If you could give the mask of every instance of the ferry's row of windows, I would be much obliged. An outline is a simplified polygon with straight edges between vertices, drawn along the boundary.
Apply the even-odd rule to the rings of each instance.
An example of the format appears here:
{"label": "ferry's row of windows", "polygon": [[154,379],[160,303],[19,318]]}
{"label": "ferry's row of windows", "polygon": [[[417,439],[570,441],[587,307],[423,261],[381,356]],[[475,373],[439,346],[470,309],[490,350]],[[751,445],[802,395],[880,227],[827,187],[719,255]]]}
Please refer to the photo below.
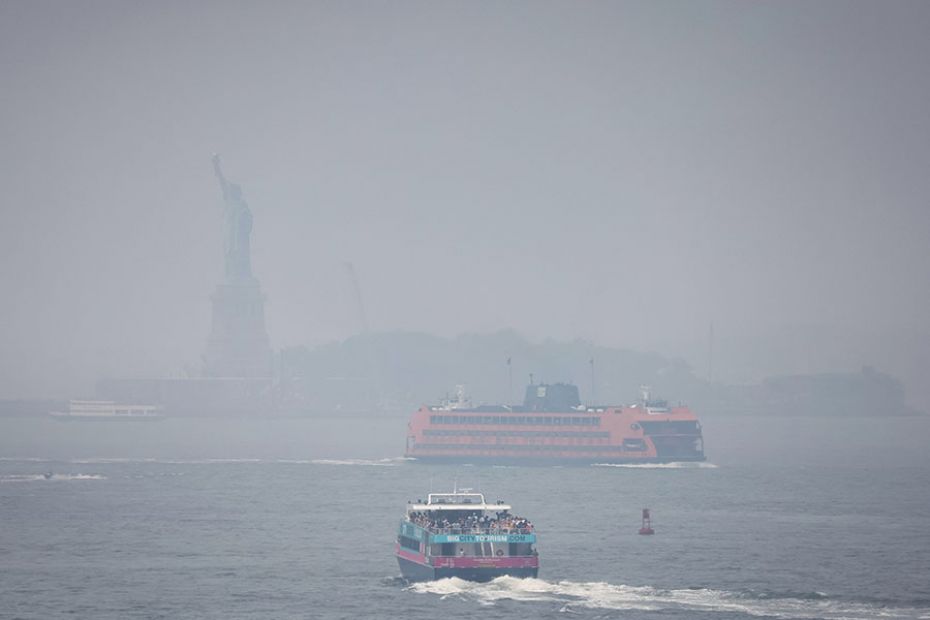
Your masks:
{"label": "ferry's row of windows", "polygon": [[639,422],[645,433],[649,435],[656,434],[697,434],[700,430],[700,424],[696,421],[677,421],[667,420],[665,421],[643,421]]}
{"label": "ferry's row of windows", "polygon": [[418,552],[420,549],[420,543],[417,539],[411,538],[403,535],[399,535],[398,539],[400,546]]}
{"label": "ferry's row of windows", "polygon": [[432,436],[481,437],[547,437],[580,438],[609,438],[609,433],[601,431],[504,431],[482,430],[436,430],[428,429],[423,431],[423,435]]}
{"label": "ferry's row of windows", "polygon": [[534,445],[524,444],[432,444],[421,443],[417,444],[417,448],[423,450],[429,450],[433,449],[447,451],[453,450],[464,451],[489,451],[496,452],[507,451],[555,451],[576,452],[587,451],[604,452],[633,451],[641,451],[645,449],[644,445],[640,446],[626,445],[621,446],[611,445],[580,445],[546,444]]}
{"label": "ferry's row of windows", "polygon": [[480,446],[491,443],[502,445],[540,445],[547,444],[570,445],[590,445],[594,444],[605,445],[610,443],[609,437],[598,437],[594,438],[574,436],[553,438],[527,437],[514,437],[498,435],[499,436],[465,437],[431,437],[429,440],[441,443],[445,445],[453,444],[476,445]]}
{"label": "ferry's row of windows", "polygon": [[463,424],[486,425],[557,425],[600,426],[600,417],[586,416],[568,416],[564,417],[552,416],[515,416],[433,415],[429,417],[431,424]]}

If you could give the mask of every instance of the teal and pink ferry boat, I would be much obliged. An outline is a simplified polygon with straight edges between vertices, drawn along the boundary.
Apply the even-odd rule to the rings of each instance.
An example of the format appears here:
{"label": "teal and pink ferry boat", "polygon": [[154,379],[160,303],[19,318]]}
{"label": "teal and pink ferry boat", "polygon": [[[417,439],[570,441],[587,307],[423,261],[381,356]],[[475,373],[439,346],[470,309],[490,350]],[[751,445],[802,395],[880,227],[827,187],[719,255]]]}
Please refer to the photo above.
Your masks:
{"label": "teal and pink ferry boat", "polygon": [[539,560],[535,545],[537,540],[533,524],[527,519],[513,515],[510,506],[500,501],[489,505],[482,494],[463,490],[450,493],[429,494],[426,502],[419,500],[407,504],[405,516],[400,523],[395,552],[403,577],[409,581],[426,581],[452,577],[475,581],[489,581],[500,576],[537,577]]}

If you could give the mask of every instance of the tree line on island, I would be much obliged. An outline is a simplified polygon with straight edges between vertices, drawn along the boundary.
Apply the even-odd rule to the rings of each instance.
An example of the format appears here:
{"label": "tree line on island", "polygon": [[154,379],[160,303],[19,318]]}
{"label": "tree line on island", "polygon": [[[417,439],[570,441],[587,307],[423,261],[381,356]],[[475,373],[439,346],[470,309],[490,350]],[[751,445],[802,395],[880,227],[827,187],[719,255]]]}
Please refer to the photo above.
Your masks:
{"label": "tree line on island", "polygon": [[653,353],[598,346],[584,340],[532,342],[512,330],[486,334],[465,334],[452,339],[415,332],[374,332],[311,348],[302,346],[286,348],[278,356],[280,407],[296,411],[367,411],[406,412],[422,404],[434,404],[453,394],[456,385],[465,384],[474,404],[521,403],[528,382],[544,383],[569,382],[579,387],[585,405],[628,405],[638,400],[642,385],[649,385],[654,396],[669,400],[670,404],[685,403],[699,413],[743,415],[852,416],[912,415],[918,413],[906,405],[904,385],[893,377],[867,366],[858,371],[774,376],[750,385],[733,385],[700,377],[686,361]]}

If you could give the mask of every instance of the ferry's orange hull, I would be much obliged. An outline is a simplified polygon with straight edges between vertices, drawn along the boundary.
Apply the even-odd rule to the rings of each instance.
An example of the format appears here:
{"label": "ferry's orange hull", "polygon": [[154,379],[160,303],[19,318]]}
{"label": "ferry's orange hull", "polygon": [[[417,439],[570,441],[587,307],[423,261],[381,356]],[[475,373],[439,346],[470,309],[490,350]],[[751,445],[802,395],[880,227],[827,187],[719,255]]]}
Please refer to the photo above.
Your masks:
{"label": "ferry's orange hull", "polygon": [[655,463],[705,460],[701,427],[697,417],[686,407],[671,407],[658,412],[639,406],[598,407],[560,412],[519,411],[494,408],[453,409],[424,406],[413,414],[408,425],[406,456],[426,461],[471,462],[619,463]]}

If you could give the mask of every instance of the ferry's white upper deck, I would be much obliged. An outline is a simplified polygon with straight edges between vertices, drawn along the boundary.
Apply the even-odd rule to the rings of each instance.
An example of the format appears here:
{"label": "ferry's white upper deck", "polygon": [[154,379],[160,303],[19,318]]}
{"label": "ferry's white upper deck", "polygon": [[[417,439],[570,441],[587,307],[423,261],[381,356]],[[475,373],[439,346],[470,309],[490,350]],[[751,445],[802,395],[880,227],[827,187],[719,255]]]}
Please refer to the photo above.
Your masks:
{"label": "ferry's white upper deck", "polygon": [[451,493],[433,493],[429,494],[425,503],[420,500],[407,504],[407,512],[450,511],[477,511],[497,513],[512,510],[510,505],[500,502],[488,504],[482,493],[462,492],[455,492]]}

